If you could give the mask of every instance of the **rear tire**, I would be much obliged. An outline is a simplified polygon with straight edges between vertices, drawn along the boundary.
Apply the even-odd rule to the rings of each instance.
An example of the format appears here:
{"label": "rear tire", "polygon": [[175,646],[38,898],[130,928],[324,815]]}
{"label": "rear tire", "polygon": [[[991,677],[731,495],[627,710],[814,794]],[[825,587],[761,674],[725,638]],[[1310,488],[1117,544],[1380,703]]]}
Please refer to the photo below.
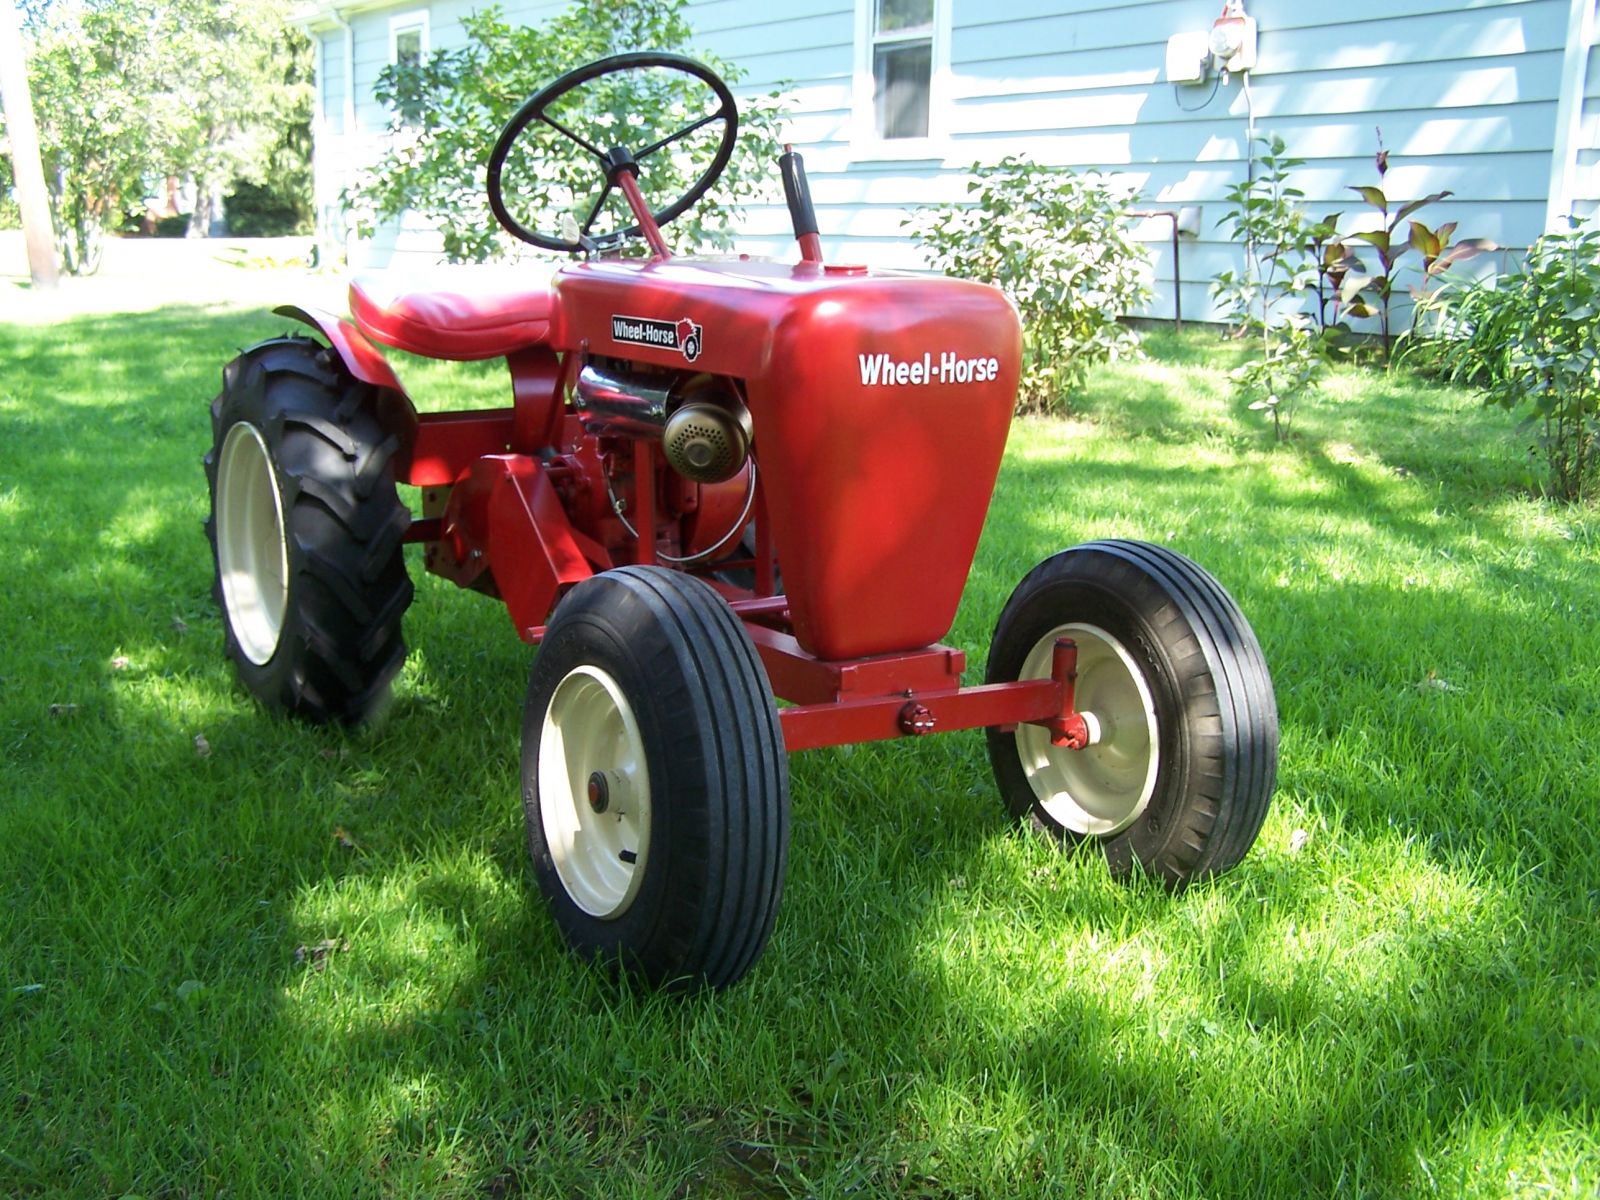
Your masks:
{"label": "rear tire", "polygon": [[1100,740],[1082,751],[1054,747],[1044,726],[1024,724],[987,733],[989,755],[998,785],[1013,815],[1067,842],[1095,840],[1116,874],[1142,867],[1174,887],[1228,870],[1244,858],[1264,819],[1275,781],[1278,725],[1272,686],[1257,638],[1231,598],[1207,572],[1174,551],[1138,541],[1101,541],[1068,549],[1042,562],[1018,585],[997,623],[988,662],[988,683],[1049,676],[1054,642],[1065,635],[1078,643],[1077,709],[1094,716]]}
{"label": "rear tire", "polygon": [[528,844],[536,876],[563,937],[579,953],[635,972],[654,985],[729,986],[748,972],[771,935],[782,890],[788,843],[787,759],[775,706],[763,667],[739,620],[708,585],[681,573],[655,567],[625,567],[586,580],[562,601],[541,645],[532,674],[523,724],[522,782]]}
{"label": "rear tire", "polygon": [[224,616],[224,647],[246,689],[269,709],[317,722],[360,723],[382,704],[406,654],[400,623],[413,595],[401,547],[411,516],[397,496],[393,464],[400,442],[377,421],[375,389],[352,378],[334,353],[306,337],[283,337],[250,348],[223,369],[223,389],[212,405],[213,447],[204,459],[213,509],[206,523],[215,569],[213,592]]}

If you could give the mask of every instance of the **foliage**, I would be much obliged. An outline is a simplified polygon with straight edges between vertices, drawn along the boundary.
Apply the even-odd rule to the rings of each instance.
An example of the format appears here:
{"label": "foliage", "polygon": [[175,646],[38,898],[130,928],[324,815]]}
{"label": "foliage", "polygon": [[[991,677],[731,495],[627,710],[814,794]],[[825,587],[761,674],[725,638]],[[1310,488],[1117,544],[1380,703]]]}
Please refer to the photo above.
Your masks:
{"label": "foliage", "polygon": [[192,178],[197,193],[189,236],[204,236],[215,214],[214,201],[226,187],[237,182],[267,186],[303,213],[309,214],[312,86],[312,51],[306,34],[286,24],[281,0],[165,0],[182,13],[182,50],[168,84],[186,112],[172,123],[165,170]]}
{"label": "foliage", "polygon": [[29,64],[43,158],[64,268],[70,273],[90,273],[97,267],[103,232],[120,224],[125,212],[138,208],[152,182],[168,174],[193,178],[202,197],[195,214],[195,232],[205,232],[210,194],[236,176],[260,180],[272,165],[271,152],[283,124],[309,112],[310,90],[307,79],[285,80],[284,62],[306,54],[304,36],[285,29],[282,5],[272,0],[60,0],[31,13]]}
{"label": "foliage", "polygon": [[1486,282],[1443,288],[1421,302],[1437,318],[1432,356],[1448,379],[1482,386],[1487,403],[1527,414],[1527,424],[1537,431],[1537,450],[1545,459],[1552,494],[1574,503],[1593,497],[1600,478],[1600,230],[1592,226],[1543,236],[1533,244],[1520,270]]}
{"label": "foliage", "polygon": [[225,198],[225,209],[230,234],[239,237],[277,237],[311,232],[312,215],[306,194],[297,189],[280,189],[271,182],[259,184],[239,181]]}
{"label": "foliage", "polygon": [[[20,208],[13,193],[15,187],[10,155],[0,155],[0,229],[17,229],[21,227]],[[4,123],[0,120],[0,133],[3,133]]]}
{"label": "foliage", "polygon": [[[684,14],[685,0],[579,0],[537,27],[508,25],[501,8],[490,7],[461,18],[467,41],[461,48],[436,52],[419,64],[395,64],[381,72],[375,95],[393,111],[389,141],[376,162],[359,172],[344,197],[359,231],[370,236],[377,224],[411,211],[438,224],[447,257],[454,261],[485,261],[521,247],[501,231],[485,200],[485,168],[491,149],[508,119],[526,98],[577,66],[626,50],[686,50],[692,31]],[[776,95],[740,100],[740,139],[730,163],[711,192],[672,225],[670,236],[693,247],[728,244],[731,225],[742,205],[763,193],[778,154]],[[562,159],[563,139],[554,135],[529,149],[547,152],[543,161],[511,163],[502,179],[510,189],[523,177],[513,167],[531,170],[555,192],[584,198],[580,206],[586,212],[602,180],[597,164],[586,155]],[[650,81],[628,74],[584,90],[635,127],[661,116],[673,97],[638,94]],[[648,199],[661,204],[682,192],[710,157],[657,153],[642,184]],[[732,85],[743,72],[714,55],[696,55]]]}
{"label": "foliage", "polygon": [[1148,301],[1148,260],[1144,248],[1132,238],[1128,224],[1127,195],[1111,178],[1029,163],[1008,156],[995,166],[974,165],[968,203],[923,207],[905,223],[937,269],[1000,286],[1017,306],[1025,332],[1025,355],[1018,395],[1018,410],[1048,412],[1066,408],[1066,397],[1081,385],[1091,365],[1137,353],[1139,335],[1118,319]]}
{"label": "foliage", "polygon": [[[1330,279],[1348,269],[1344,256],[1333,249],[1337,214],[1315,225],[1307,219],[1301,203],[1304,193],[1290,183],[1292,172],[1305,161],[1288,154],[1282,137],[1262,134],[1257,172],[1227,189],[1229,208],[1217,224],[1229,224],[1246,248],[1244,272],[1222,271],[1215,278],[1212,291],[1245,334],[1259,341],[1259,356],[1234,370],[1231,377],[1250,400],[1250,408],[1271,416],[1276,441],[1285,441],[1290,434],[1298,400],[1317,387],[1321,370],[1342,327],[1327,323],[1325,292]],[[1318,326],[1300,311],[1308,292],[1317,293]]]}
{"label": "foliage", "polygon": [[[1433,229],[1413,219],[1405,236],[1398,236],[1401,223],[1416,211],[1454,194],[1446,189],[1399,205],[1391,212],[1392,201],[1380,186],[1389,168],[1389,152],[1382,146],[1381,130],[1375,160],[1380,185],[1351,185],[1378,217],[1379,229],[1348,234],[1346,241],[1360,242],[1372,248],[1378,259],[1378,270],[1369,272],[1355,260],[1340,285],[1340,295],[1351,316],[1379,316],[1381,347],[1387,357],[1394,338],[1391,313],[1397,278],[1403,256],[1415,249],[1423,259],[1421,288],[1411,289],[1414,297],[1420,296],[1450,267],[1494,246],[1488,239],[1452,240],[1458,223],[1448,222]],[[1365,294],[1370,290],[1376,300],[1376,309]]]}
{"label": "foliage", "polygon": [[153,7],[138,13],[132,5],[63,3],[48,7],[30,28],[29,70],[44,167],[63,270],[71,274],[90,274],[98,267],[101,241],[107,227],[119,223],[124,205],[138,202],[147,170],[163,156],[160,123],[146,101],[161,92],[160,62],[152,27],[160,20]]}

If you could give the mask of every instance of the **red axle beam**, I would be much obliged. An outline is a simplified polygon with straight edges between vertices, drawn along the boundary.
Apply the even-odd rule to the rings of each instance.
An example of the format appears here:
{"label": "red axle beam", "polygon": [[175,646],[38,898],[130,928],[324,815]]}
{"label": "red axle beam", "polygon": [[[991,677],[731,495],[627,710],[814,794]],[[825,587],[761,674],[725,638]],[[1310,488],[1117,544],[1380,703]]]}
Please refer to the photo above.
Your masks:
{"label": "red axle beam", "polygon": [[932,692],[830,702],[781,709],[779,715],[787,750],[796,751],[849,743],[872,741],[991,726],[1012,726],[1023,723],[1048,723],[1062,715],[1063,689],[1055,679],[1046,678]]}

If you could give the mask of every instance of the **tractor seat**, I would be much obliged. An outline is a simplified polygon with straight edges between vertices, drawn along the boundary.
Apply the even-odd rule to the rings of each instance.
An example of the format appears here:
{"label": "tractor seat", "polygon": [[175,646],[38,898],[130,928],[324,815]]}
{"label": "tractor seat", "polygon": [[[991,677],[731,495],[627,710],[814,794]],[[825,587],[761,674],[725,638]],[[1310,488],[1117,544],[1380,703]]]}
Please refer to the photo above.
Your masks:
{"label": "tractor seat", "polygon": [[552,267],[538,263],[515,267],[481,266],[436,267],[422,272],[384,271],[354,276],[349,285],[349,307],[357,326],[372,339],[390,347],[431,358],[461,361],[499,357],[545,341],[549,328]]}

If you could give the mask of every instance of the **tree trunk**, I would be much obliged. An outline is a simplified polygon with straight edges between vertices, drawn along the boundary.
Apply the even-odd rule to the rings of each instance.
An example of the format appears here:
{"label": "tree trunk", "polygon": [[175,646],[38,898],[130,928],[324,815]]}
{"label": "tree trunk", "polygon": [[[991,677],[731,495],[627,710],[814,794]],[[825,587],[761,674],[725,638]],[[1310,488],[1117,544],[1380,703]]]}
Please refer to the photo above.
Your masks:
{"label": "tree trunk", "polygon": [[56,287],[58,272],[55,250],[55,237],[40,158],[36,126],[18,20],[14,6],[7,2],[0,14],[0,103],[10,137],[13,175],[18,196],[33,286],[45,289]]}
{"label": "tree trunk", "polygon": [[188,238],[209,238],[213,214],[213,196],[210,181],[202,177],[195,180],[195,202],[186,234]]}

